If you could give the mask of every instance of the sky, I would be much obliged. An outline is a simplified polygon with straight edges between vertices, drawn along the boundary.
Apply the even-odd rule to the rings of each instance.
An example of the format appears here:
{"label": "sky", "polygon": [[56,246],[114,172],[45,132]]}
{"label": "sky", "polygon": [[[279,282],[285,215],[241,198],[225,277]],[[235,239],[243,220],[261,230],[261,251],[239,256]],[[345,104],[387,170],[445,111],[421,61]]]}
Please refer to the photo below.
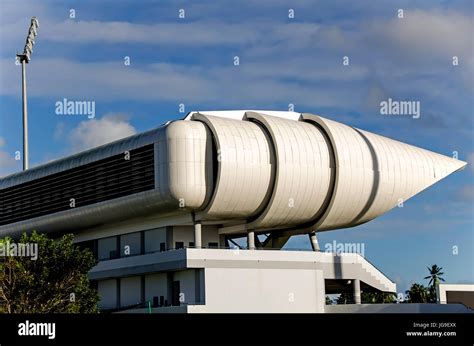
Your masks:
{"label": "sky", "polygon": [[[22,170],[21,160],[15,160],[15,153],[22,150],[21,69],[15,62],[15,53],[22,52],[31,17],[36,16],[40,24],[31,62],[27,65],[30,166],[34,166],[158,126],[166,121],[183,118],[189,111],[243,109],[286,110],[293,104],[295,111],[313,113],[369,131],[449,156],[455,155],[469,164],[465,169],[448,177],[381,217],[355,228],[319,233],[320,247],[333,242],[364,244],[364,256],[396,283],[399,292],[404,292],[414,281],[426,284],[427,266],[436,265],[443,267],[447,283],[474,283],[474,46],[473,1],[265,1],[82,1],[0,1],[0,177]],[[380,103],[389,99],[420,102],[420,118],[381,114]],[[56,114],[56,101],[95,101],[95,116]],[[286,248],[308,249],[310,244],[306,235],[291,238]]]}

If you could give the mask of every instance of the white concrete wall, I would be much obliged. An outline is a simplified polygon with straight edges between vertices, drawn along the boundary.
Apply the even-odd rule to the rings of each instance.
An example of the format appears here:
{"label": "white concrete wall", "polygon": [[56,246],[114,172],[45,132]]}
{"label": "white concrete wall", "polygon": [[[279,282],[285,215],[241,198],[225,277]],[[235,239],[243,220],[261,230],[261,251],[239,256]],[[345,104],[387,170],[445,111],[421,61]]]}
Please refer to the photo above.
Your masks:
{"label": "white concrete wall", "polygon": [[[349,280],[358,279],[375,288],[387,292],[396,292],[396,285],[358,254],[340,254],[306,251],[299,252],[287,251],[274,251],[199,249],[178,250],[115,260],[124,262],[123,267],[113,265],[114,260],[101,262],[99,266],[109,266],[109,269],[129,268],[138,265],[148,265],[162,261],[176,261],[182,259],[186,262],[168,270],[173,271],[171,280],[180,281],[180,292],[184,293],[183,304],[196,305],[195,312],[322,312],[325,304],[324,279],[340,279]],[[168,271],[157,274],[148,274],[145,279],[145,295],[147,300],[151,300],[153,296],[164,296],[171,303],[168,290]],[[125,283],[127,279],[123,279],[121,288],[122,298],[131,296],[138,300],[141,292],[137,276],[134,285]],[[102,294],[106,293],[110,299],[109,308],[114,306],[116,297],[114,289],[101,282],[98,288]],[[121,305],[137,303],[123,300]],[[185,266],[190,269],[179,270]]]}
{"label": "white concrete wall", "polygon": [[100,298],[99,307],[102,309],[106,309],[115,308],[117,301],[117,284],[116,279],[110,279],[98,281],[98,291]]}
{"label": "white concrete wall", "polygon": [[121,284],[120,291],[120,303],[122,307],[130,305],[137,304],[141,302],[141,278],[138,276],[132,277],[122,278],[120,284]]}
{"label": "white concrete wall", "polygon": [[268,269],[244,268],[205,268],[206,305],[202,308],[204,312],[220,313],[249,312],[255,313],[262,312],[301,312],[324,312],[325,298],[323,272],[319,270]]}
{"label": "white concrete wall", "polygon": [[449,303],[447,297],[447,292],[463,292],[465,293],[470,292],[474,292],[474,284],[439,284],[438,287],[437,292],[438,296],[437,298],[439,303],[444,304],[445,304]]}
{"label": "white concrete wall", "polygon": [[322,270],[324,274],[325,279],[342,279],[351,280],[357,278],[371,286],[379,290],[386,292],[396,292],[396,284],[388,278],[374,266],[357,253],[347,253],[341,254],[326,252],[265,250],[261,251],[251,250],[197,249],[186,249],[187,264],[188,268],[235,268],[276,269],[285,269],[297,271],[302,270]]}

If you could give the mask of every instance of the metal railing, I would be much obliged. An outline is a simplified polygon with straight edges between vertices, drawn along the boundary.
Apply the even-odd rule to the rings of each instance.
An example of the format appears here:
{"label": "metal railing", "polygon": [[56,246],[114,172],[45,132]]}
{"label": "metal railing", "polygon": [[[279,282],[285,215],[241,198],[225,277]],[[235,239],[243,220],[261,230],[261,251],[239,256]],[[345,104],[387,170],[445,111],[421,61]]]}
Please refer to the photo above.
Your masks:
{"label": "metal railing", "polygon": [[148,313],[152,313],[152,309],[178,308],[180,307],[194,305],[205,305],[201,302],[189,303],[181,302],[177,305],[178,304],[171,304],[167,303],[162,305],[154,305],[150,299],[146,301],[135,304],[117,307],[115,308],[101,309],[100,312],[103,313],[113,313],[120,312],[137,309],[148,309]]}

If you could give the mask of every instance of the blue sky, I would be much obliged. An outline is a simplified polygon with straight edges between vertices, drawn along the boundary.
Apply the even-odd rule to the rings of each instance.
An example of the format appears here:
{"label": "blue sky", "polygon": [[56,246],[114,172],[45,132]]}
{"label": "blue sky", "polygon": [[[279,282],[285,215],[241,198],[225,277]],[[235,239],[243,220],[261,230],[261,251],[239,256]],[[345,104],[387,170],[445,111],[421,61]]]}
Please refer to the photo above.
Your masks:
{"label": "blue sky", "polygon": [[[474,283],[474,185],[473,100],[474,84],[473,1],[367,1],[219,1],[63,1],[2,1],[0,5],[0,176],[21,170],[21,161],[14,161],[14,152],[21,149],[21,70],[15,63],[15,53],[22,50],[30,19],[34,15],[39,18],[40,26],[32,61],[28,66],[30,162],[35,165],[156,126],[168,120],[182,118],[177,106],[184,103],[186,112],[193,110],[258,109],[286,110],[291,102],[297,111],[315,113],[338,121],[450,156],[456,151],[461,159],[468,162],[466,169],[449,177],[376,220],[356,228],[320,233],[320,245],[333,241],[365,244],[365,257],[398,283],[398,291],[404,291],[413,282],[421,282],[427,272],[426,266],[436,263],[444,268],[446,281],[453,283]],[[380,115],[380,102],[387,99],[420,101],[421,118]],[[96,101],[96,117],[55,115],[55,103],[64,99]],[[307,237],[294,237],[287,247],[309,248]],[[349,66],[342,65],[344,55],[349,57]],[[185,18],[178,18],[180,8],[185,10]],[[239,56],[240,66],[234,66],[234,56]],[[294,10],[295,18],[288,18],[289,8]],[[452,66],[453,56],[458,57],[459,65]],[[70,18],[70,9],[75,9],[75,18]],[[398,9],[403,9],[403,18],[398,17]],[[125,65],[125,57],[130,57],[130,65]],[[453,254],[453,246],[458,246],[458,254]]]}

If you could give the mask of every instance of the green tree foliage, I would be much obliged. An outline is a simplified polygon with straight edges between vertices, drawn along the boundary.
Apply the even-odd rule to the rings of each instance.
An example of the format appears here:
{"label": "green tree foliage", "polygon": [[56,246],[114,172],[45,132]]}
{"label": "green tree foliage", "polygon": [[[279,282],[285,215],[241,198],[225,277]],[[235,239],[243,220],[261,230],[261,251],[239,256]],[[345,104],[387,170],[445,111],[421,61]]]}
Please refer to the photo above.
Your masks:
{"label": "green tree foliage", "polygon": [[[364,304],[373,304],[392,303],[396,303],[396,296],[394,293],[378,292],[361,292],[361,302]],[[354,299],[352,293],[343,293],[335,300],[336,304],[354,304]]]}
{"label": "green tree foliage", "polygon": [[430,267],[427,267],[428,270],[430,274],[423,279],[430,279],[429,284],[431,286],[438,284],[439,284],[440,281],[445,281],[442,275],[444,275],[444,272],[442,272],[443,267],[439,267],[435,264]]}
{"label": "green tree foliage", "polygon": [[407,302],[412,303],[437,303],[437,297],[436,288],[439,283],[445,281],[442,275],[444,275],[443,268],[438,266],[435,264],[427,268],[430,274],[424,278],[425,280],[429,279],[428,288],[421,284],[415,283],[411,286],[410,290],[406,291],[407,297]]}
{"label": "green tree foliage", "polygon": [[407,302],[410,303],[427,303],[429,300],[429,293],[428,289],[424,286],[420,284],[416,283],[414,283],[409,290],[406,291],[407,298]]}
{"label": "green tree foliage", "polygon": [[362,292],[361,295],[361,302],[364,304],[374,304],[391,303],[395,303],[396,301],[396,296],[394,293],[380,292]]}
{"label": "green tree foliage", "polygon": [[[28,257],[14,257],[8,256],[0,257],[0,312],[13,313],[94,313],[98,312],[98,305],[99,297],[97,291],[90,288],[87,273],[96,263],[94,256],[89,250],[79,248],[73,244],[73,235],[65,235],[57,240],[50,239],[45,235],[34,232],[30,235],[23,234],[18,243],[25,243],[38,244],[38,256],[36,261]],[[11,239],[6,238],[0,241],[13,243]]]}
{"label": "green tree foliage", "polygon": [[[427,287],[421,284],[415,283],[405,292],[407,297],[405,303],[436,303],[437,299],[436,288],[439,283],[445,281],[442,275],[444,275],[443,268],[439,267],[435,264],[427,268],[430,274],[423,279],[429,280],[429,286]],[[361,292],[361,303],[367,304],[396,303],[397,299],[396,295],[393,293],[379,292]],[[342,293],[335,301],[336,304],[354,304],[352,294],[348,293]]]}
{"label": "green tree foliage", "polygon": [[430,267],[427,267],[428,271],[429,271],[429,275],[424,278],[425,280],[429,279],[429,296],[428,301],[433,303],[437,302],[437,297],[436,288],[440,281],[444,282],[446,280],[441,276],[445,274],[442,271],[443,267],[439,267],[435,264]]}
{"label": "green tree foliage", "polygon": [[354,302],[353,295],[350,293],[341,293],[337,299],[336,300],[336,304],[353,304]]}

